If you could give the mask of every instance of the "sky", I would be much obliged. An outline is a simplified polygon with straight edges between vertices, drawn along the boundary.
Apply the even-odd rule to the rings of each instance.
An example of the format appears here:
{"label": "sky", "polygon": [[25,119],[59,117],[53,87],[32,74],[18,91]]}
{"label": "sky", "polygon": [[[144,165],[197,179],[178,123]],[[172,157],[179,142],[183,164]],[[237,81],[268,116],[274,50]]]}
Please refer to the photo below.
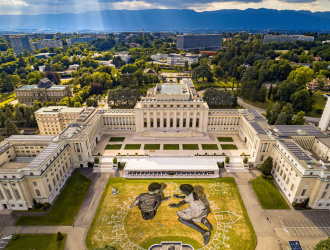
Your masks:
{"label": "sky", "polygon": [[330,11],[330,0],[234,0],[236,1],[228,0],[121,0],[40,0],[0,0],[0,15],[6,15],[10,14],[17,15],[25,14],[29,15],[42,14],[73,13],[83,13],[89,11],[112,10],[131,10],[154,9],[191,9],[197,11],[211,11],[225,9],[240,9],[255,8],[253,9],[263,8],[283,10],[287,9],[292,10],[308,10],[313,12],[318,11]]}

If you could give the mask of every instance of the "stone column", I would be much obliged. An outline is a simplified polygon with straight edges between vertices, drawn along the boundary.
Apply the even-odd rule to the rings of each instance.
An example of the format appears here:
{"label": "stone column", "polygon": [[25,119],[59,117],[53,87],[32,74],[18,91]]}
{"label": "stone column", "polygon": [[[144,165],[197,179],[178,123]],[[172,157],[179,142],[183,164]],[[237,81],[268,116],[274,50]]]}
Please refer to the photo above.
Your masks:
{"label": "stone column", "polygon": [[150,128],[150,112],[151,111],[147,110],[147,128]]}
{"label": "stone column", "polygon": [[195,110],[194,109],[193,118],[193,127],[195,130],[196,126],[197,112],[196,110]]}
{"label": "stone column", "polygon": [[183,109],[181,109],[180,114],[180,128],[183,128],[183,119],[184,117],[183,113]]}
{"label": "stone column", "polygon": [[160,117],[160,128],[164,128],[164,110],[161,110]]}

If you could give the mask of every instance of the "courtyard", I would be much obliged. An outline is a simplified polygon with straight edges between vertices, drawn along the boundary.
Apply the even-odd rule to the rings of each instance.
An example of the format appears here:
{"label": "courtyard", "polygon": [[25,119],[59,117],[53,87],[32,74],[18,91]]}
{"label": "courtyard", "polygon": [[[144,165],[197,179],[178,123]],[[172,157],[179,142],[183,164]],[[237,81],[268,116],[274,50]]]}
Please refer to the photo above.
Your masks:
{"label": "courtyard", "polygon": [[[100,247],[107,245],[111,245],[121,249],[148,249],[151,245],[160,243],[163,241],[181,241],[185,244],[189,244],[196,249],[254,249],[256,245],[256,237],[237,187],[234,178],[209,179],[205,180],[180,179],[164,180],[128,180],[121,178],[110,178],[108,182],[101,199],[92,223],[89,229],[86,240],[87,248]],[[190,184],[194,186],[194,190],[204,202],[208,204],[210,212],[207,218],[213,226],[210,242],[205,246],[203,246],[203,240],[200,233],[180,223],[176,213],[189,205],[179,208],[171,208],[167,205],[171,203],[177,203],[181,200],[172,196],[175,194],[180,194],[179,187],[182,184]],[[156,181],[166,185],[164,192],[165,197],[170,196],[171,198],[160,205],[155,216],[152,220],[143,220],[140,210],[136,207],[130,208],[130,206],[137,196],[148,191],[149,184]]]}
{"label": "courtyard", "polygon": [[143,137],[133,133],[125,133],[125,135],[118,133],[114,134],[104,135],[94,150],[92,155],[97,155],[108,156],[134,154],[154,156],[160,156],[165,155],[178,156],[211,155],[223,155],[232,156],[249,155],[249,151],[244,142],[239,137],[237,134],[211,133],[207,136],[203,137],[185,137],[181,138],[149,137]]}

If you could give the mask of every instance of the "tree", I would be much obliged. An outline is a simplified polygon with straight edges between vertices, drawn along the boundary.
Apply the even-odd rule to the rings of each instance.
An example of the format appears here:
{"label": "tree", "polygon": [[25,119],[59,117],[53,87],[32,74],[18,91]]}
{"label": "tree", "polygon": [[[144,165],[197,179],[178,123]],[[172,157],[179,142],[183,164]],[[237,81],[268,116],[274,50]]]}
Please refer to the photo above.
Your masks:
{"label": "tree", "polygon": [[301,111],[299,112],[298,112],[296,116],[294,118],[292,124],[297,125],[304,125],[306,120],[304,117],[305,116],[305,112]]}
{"label": "tree", "polygon": [[86,104],[88,107],[92,107],[90,106],[97,107],[98,105],[98,101],[94,99],[87,99]]}
{"label": "tree", "polygon": [[23,119],[23,114],[20,110],[18,106],[15,107],[14,120],[15,120],[20,124],[23,122],[24,118]]}
{"label": "tree", "polygon": [[278,116],[274,124],[277,125],[284,125],[288,124],[286,122],[286,114],[285,112],[281,112]]}
{"label": "tree", "polygon": [[330,237],[327,238],[329,239],[323,240],[322,240],[316,245],[315,250],[329,250],[330,248]]}
{"label": "tree", "polygon": [[5,114],[7,119],[13,119],[13,115],[12,111],[10,107],[6,107],[5,110]]}
{"label": "tree", "polygon": [[99,94],[103,93],[103,85],[100,83],[93,82],[89,85],[91,86],[90,90],[90,94]]}
{"label": "tree", "polygon": [[222,66],[214,66],[213,69],[213,74],[217,79],[218,83],[220,80],[220,78],[224,76],[224,72],[222,68],[220,67]]}
{"label": "tree", "polygon": [[270,175],[271,173],[271,172],[273,165],[273,159],[272,157],[268,157],[264,163],[262,164],[261,169],[262,173],[265,175]]}
{"label": "tree", "polygon": [[261,102],[265,102],[266,100],[267,93],[267,89],[266,86],[263,85],[259,90],[258,97],[258,101]]}
{"label": "tree", "polygon": [[307,89],[303,89],[295,93],[291,96],[290,100],[295,110],[299,110],[308,111],[312,110],[312,106],[314,103],[314,101],[311,97]]}
{"label": "tree", "polygon": [[207,102],[210,107],[227,106],[231,106],[233,103],[233,97],[231,92],[229,91],[220,90],[215,88],[208,88],[204,93],[203,100]]}
{"label": "tree", "polygon": [[50,71],[46,73],[46,77],[55,84],[58,85],[61,83],[61,77],[59,73],[51,71]]}
{"label": "tree", "polygon": [[75,102],[74,105],[75,108],[82,107],[81,103],[79,102]]}
{"label": "tree", "polygon": [[9,118],[8,118],[5,123],[5,128],[6,134],[8,137],[12,135],[19,134],[17,127],[13,121]]}
{"label": "tree", "polygon": [[114,64],[116,68],[121,68],[124,64],[125,66],[125,63],[121,58],[120,56],[114,56],[113,59],[113,64]]}
{"label": "tree", "polygon": [[289,77],[288,75],[288,80],[293,81],[299,84],[304,86],[313,79],[314,73],[314,72],[312,69],[304,67],[300,67],[295,70],[290,72]]}
{"label": "tree", "polygon": [[62,233],[61,232],[57,232],[57,240],[59,241],[63,240],[64,237]]}
{"label": "tree", "polygon": [[137,71],[138,69],[139,68],[135,65],[129,64],[127,65],[125,65],[121,67],[121,73],[124,74],[129,73],[133,73]]}

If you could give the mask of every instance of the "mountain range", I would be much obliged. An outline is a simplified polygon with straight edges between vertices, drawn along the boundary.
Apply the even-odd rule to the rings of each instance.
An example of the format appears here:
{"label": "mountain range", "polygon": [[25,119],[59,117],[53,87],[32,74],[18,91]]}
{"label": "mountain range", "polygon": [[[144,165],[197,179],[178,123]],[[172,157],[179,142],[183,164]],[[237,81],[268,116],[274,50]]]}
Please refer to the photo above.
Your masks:
{"label": "mountain range", "polygon": [[263,9],[229,10],[224,10],[201,12],[197,12],[193,10],[159,9],[149,9],[147,10],[105,10],[97,12],[93,11],[77,14],[70,13],[62,14],[19,15],[0,15],[0,30],[51,30],[55,31],[86,30],[125,31],[141,31],[143,27],[147,31],[229,31],[278,30],[303,31],[330,31],[330,12],[318,12],[285,10]]}

